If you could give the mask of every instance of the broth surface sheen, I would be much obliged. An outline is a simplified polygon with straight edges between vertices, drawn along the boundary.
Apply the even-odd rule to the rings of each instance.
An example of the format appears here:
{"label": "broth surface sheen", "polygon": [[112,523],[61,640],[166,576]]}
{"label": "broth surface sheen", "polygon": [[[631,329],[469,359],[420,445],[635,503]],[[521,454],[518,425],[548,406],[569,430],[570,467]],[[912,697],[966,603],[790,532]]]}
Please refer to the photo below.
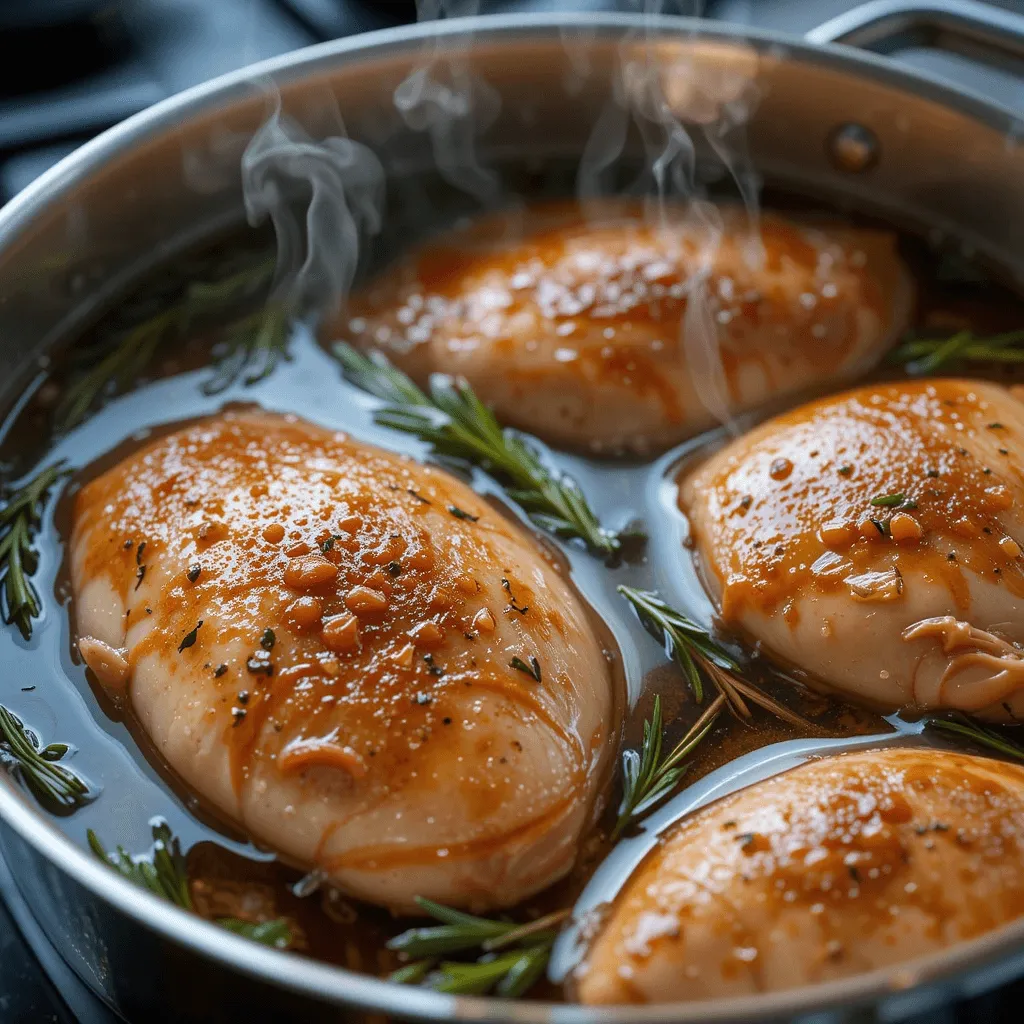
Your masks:
{"label": "broth surface sheen", "polygon": [[[34,579],[45,606],[28,643],[9,628],[0,633],[0,656],[8,670],[2,700],[44,739],[71,743],[76,748],[69,764],[101,792],[98,798],[57,823],[73,842],[84,845],[87,829],[94,829],[107,844],[142,853],[151,846],[149,821],[163,817],[188,851],[195,906],[205,917],[230,916],[246,911],[295,921],[296,948],[320,958],[382,976],[399,965],[383,943],[411,923],[327,891],[300,899],[290,889],[301,873],[251,842],[214,806],[199,800],[161,758],[127,706],[90,680],[72,649],[73,630],[68,614],[69,582],[64,550],[69,535],[72,503],[82,487],[120,459],[160,435],[226,409],[292,413],[329,430],[345,431],[360,441],[424,461],[428,446],[372,422],[378,402],[343,381],[337,364],[306,328],[296,328],[291,339],[291,359],[252,387],[237,383],[219,396],[203,393],[205,350],[201,341],[165,356],[147,381],[112,399],[71,432],[51,440],[48,424],[69,364],[62,355],[7,426],[0,448],[15,480],[42,461],[65,459],[76,472],[58,496],[52,496],[37,538],[41,561]],[[716,428],[654,460],[602,461],[551,450],[551,462],[578,480],[601,522],[614,529],[638,522],[649,536],[643,555],[607,567],[574,545],[539,536],[607,631],[606,643],[626,694],[620,729],[611,739],[636,749],[656,694],[662,697],[667,747],[683,735],[701,713],[680,676],[616,591],[619,584],[659,592],[668,603],[703,625],[712,625],[713,609],[687,546],[689,531],[679,508],[676,480],[682,466],[697,466],[722,444],[725,432]],[[939,258],[906,240],[907,257],[921,284],[916,327],[935,330],[970,325],[987,331],[1019,326],[1024,319],[1024,304],[992,285],[966,281],[955,286],[942,281]],[[759,681],[777,699],[811,719],[832,738],[917,731],[913,724],[829,700],[805,686],[795,671],[788,678],[766,666],[754,648],[743,655],[744,674]],[[693,758],[683,789],[737,758],[805,734],[757,711],[753,729],[722,715]],[[606,837],[614,821],[622,783],[617,774],[604,793],[604,816],[581,844],[579,860],[569,876],[510,911],[518,921],[573,904],[610,850]],[[466,478],[494,511],[535,529],[487,476],[475,470]],[[678,797],[656,817],[660,828],[684,802]],[[534,995],[559,999],[557,986],[540,985]],[[748,429],[755,422],[748,416],[737,427]]]}

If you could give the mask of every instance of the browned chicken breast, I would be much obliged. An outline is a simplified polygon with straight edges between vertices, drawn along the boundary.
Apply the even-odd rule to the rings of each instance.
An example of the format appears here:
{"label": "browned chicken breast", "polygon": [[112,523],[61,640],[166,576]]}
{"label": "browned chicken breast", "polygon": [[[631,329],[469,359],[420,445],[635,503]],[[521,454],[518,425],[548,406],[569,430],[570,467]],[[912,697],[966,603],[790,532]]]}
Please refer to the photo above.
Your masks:
{"label": "browned chicken breast", "polygon": [[71,557],[79,651],[107,687],[125,686],[137,718],[171,768],[219,811],[299,865],[320,869],[346,892],[390,907],[409,908],[416,894],[477,909],[513,905],[568,871],[581,831],[593,812],[597,781],[613,730],[610,668],[581,603],[528,535],[450,475],[293,418],[251,413],[216,417],[152,442],[85,486],[76,499]]}
{"label": "browned chicken breast", "polygon": [[920,748],[892,748],[823,758],[718,801],[673,828],[636,871],[603,923],[576,980],[580,999],[587,1004],[664,1002],[744,995],[824,982],[900,963],[990,931],[1024,913],[1024,768],[980,757]]}
{"label": "browned chicken breast", "polygon": [[[557,445],[597,452],[645,451],[671,445],[713,424],[716,418],[820,384],[849,377],[875,362],[907,322],[911,289],[892,234],[852,229],[814,229],[769,213],[760,221],[760,245],[741,209],[724,208],[721,238],[685,219],[681,210],[656,227],[645,221],[639,204],[609,203],[586,219],[576,206],[540,207],[519,220],[512,214],[489,218],[418,250],[353,299],[338,333],[361,347],[379,347],[422,383],[433,372],[463,375],[499,418]],[[705,269],[707,301],[697,307],[690,292]]]}
{"label": "browned chicken breast", "polygon": [[726,622],[746,632],[782,661],[837,690],[885,708],[950,708],[1007,721],[1024,716],[1024,404],[1002,387],[977,381],[934,380],[873,385],[807,405],[770,421],[726,447],[681,483],[680,502],[689,518],[706,581]]}

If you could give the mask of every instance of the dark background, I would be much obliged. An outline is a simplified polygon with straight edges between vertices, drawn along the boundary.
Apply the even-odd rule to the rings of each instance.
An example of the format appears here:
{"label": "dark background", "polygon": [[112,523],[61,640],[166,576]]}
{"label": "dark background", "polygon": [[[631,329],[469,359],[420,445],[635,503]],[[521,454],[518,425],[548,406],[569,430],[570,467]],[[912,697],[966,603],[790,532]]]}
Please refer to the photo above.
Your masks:
{"label": "dark background", "polygon": [[[415,4],[409,0],[376,3],[371,0],[0,0],[0,204],[8,200],[47,168],[97,132],[171,94],[232,69],[321,40],[415,20]],[[0,865],[0,1024],[59,1022],[65,1024],[109,1024],[116,1019],[91,996],[48,947]],[[696,4],[704,16],[799,34],[857,4],[852,0],[663,0],[665,12],[693,14]],[[901,60],[957,80],[1024,112],[1024,82],[1005,74],[977,69],[959,57],[916,50],[899,54]],[[1024,982],[953,1008],[927,1013],[912,1024],[998,1024],[1024,1021]],[[503,3],[481,0],[482,11],[561,9],[643,9],[643,0],[523,0]],[[1000,6],[1024,13],[1024,0],[991,0]],[[470,0],[453,0],[463,10]]]}

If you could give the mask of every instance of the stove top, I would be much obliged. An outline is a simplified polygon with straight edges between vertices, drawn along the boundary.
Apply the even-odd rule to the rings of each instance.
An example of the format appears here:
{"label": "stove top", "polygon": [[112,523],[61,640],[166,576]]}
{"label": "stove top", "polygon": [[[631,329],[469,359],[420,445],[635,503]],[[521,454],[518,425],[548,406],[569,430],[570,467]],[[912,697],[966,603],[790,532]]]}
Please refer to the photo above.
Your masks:
{"label": "stove top", "polygon": [[[16,3],[0,3],[0,204],[8,200],[56,161],[105,128],[178,91],[238,67],[321,40],[415,20],[414,0],[35,0]],[[0,1023],[111,1024],[121,1020],[83,985],[48,944],[0,860]],[[698,3],[710,17],[800,33],[855,5],[855,0],[700,0],[665,0],[664,9],[690,14]],[[1024,981],[954,1008],[930,1012],[909,1024],[999,1024],[1019,1021],[1024,986]],[[984,72],[955,58],[933,53],[912,53],[900,56],[934,72],[967,81],[978,91],[1002,97],[1024,110],[1024,83],[997,72]],[[590,10],[643,7],[639,0],[481,0],[481,11],[572,8]],[[1024,0],[992,0],[1011,9],[1024,10]]]}

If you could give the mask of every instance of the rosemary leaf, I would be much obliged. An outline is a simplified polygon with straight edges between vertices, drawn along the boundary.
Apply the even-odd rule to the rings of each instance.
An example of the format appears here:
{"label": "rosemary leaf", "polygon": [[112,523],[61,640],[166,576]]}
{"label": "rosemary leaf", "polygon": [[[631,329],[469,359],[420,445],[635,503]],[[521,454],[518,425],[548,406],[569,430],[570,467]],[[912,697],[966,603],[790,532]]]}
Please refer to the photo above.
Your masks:
{"label": "rosemary leaf", "polygon": [[490,409],[485,406],[465,381],[434,377],[428,395],[378,353],[365,356],[345,343],[337,343],[333,350],[347,380],[386,403],[374,416],[376,423],[412,435],[431,445],[438,456],[479,466],[504,484],[510,498],[518,503],[538,526],[564,539],[580,539],[592,553],[607,558],[620,553],[621,536],[603,528],[576,481],[544,465],[535,444],[510,429],[503,429]]}
{"label": "rosemary leaf", "polygon": [[442,922],[441,926],[411,928],[387,942],[387,948],[413,958],[434,957],[480,947],[485,940],[502,936],[514,929],[515,925],[472,916],[418,896],[415,902],[426,914]]}
{"label": "rosemary leaf", "polygon": [[412,962],[396,970],[389,975],[388,980],[397,984],[417,984],[421,983],[438,962],[434,959],[429,958]]}
{"label": "rosemary leaf", "polygon": [[536,946],[526,950],[519,950],[499,955],[488,955],[471,964],[456,962],[444,962],[426,978],[426,985],[442,993],[468,995],[484,995],[496,988],[498,993],[511,998],[523,994],[545,968],[550,952],[550,946]]}
{"label": "rosemary leaf", "polygon": [[[476,917],[423,898],[417,898],[416,903],[425,913],[441,922],[440,926],[410,929],[390,941],[387,947],[414,961],[390,974],[391,981],[408,984],[420,984],[442,992],[457,994],[484,994],[491,992],[506,998],[516,998],[524,994],[543,975],[559,926],[569,917],[570,911],[560,911],[525,925]],[[468,951],[480,951],[482,955],[472,962],[450,961],[437,962],[439,957]]]}
{"label": "rosemary leaf", "polygon": [[0,704],[0,759],[7,765],[13,776],[25,786],[47,810],[57,813],[67,813],[83,805],[95,796],[86,782],[73,771],[59,763],[70,749],[66,744],[51,744],[44,747],[36,735],[15,715]]}
{"label": "rosemary leaf", "polygon": [[34,546],[34,538],[41,521],[42,506],[49,491],[59,479],[68,472],[61,461],[44,468],[11,495],[0,513],[0,581],[4,622],[16,625],[25,640],[30,639],[32,632],[32,619],[39,616],[41,609],[39,596],[30,578],[37,568],[38,555]]}
{"label": "rosemary leaf", "polygon": [[89,845],[94,854],[112,867],[134,884],[186,910],[193,909],[189,888],[186,862],[178,840],[173,835],[167,823],[161,820],[151,826],[153,846],[148,856],[132,857],[119,845],[115,854],[108,853],[93,830],[88,830],[87,835]]}
{"label": "rosemary leaf", "polygon": [[662,758],[663,735],[664,731],[660,696],[656,696],[651,716],[644,724],[643,740],[640,752],[628,750],[623,753],[624,790],[617,820],[611,834],[612,841],[617,840],[629,826],[635,823],[675,789],[688,767],[685,761],[707,735],[726,702],[726,697],[720,693],[694,725],[666,757]]}
{"label": "rosemary leaf", "polygon": [[[182,852],[179,840],[173,835],[168,824],[161,820],[152,825],[153,847],[148,855],[132,856],[120,844],[114,853],[109,853],[93,830],[87,830],[88,844],[94,855],[135,885],[185,910],[194,910],[190,892],[186,858]],[[251,922],[236,918],[216,918],[214,923],[234,933],[277,949],[288,949],[293,941],[292,929],[285,918],[261,922]]]}
{"label": "rosemary leaf", "polygon": [[247,386],[266,378],[287,355],[289,314],[276,303],[242,314],[239,309],[266,292],[275,270],[275,258],[265,257],[238,267],[235,260],[228,270],[210,280],[195,280],[165,300],[162,307],[107,341],[83,352],[85,367],[72,379],[54,413],[54,429],[61,434],[75,427],[106,398],[130,388],[165,345],[180,340],[191,330],[213,328],[215,341],[215,370],[201,388],[207,394],[218,394],[242,378]]}
{"label": "rosemary leaf", "polygon": [[618,592],[632,604],[641,622],[650,634],[665,645],[666,651],[683,673],[697,702],[702,704],[704,697],[703,679],[709,679],[720,695],[725,697],[731,711],[741,719],[748,719],[752,716],[746,701],[756,704],[782,720],[802,729],[821,732],[820,727],[776,701],[758,688],[738,678],[739,664],[727,650],[713,639],[708,631],[668,605],[655,593],[619,585]]}
{"label": "rosemary leaf", "polygon": [[538,945],[525,950],[499,981],[495,989],[495,995],[505,998],[518,998],[527,992],[542,976],[546,968],[550,954],[550,946]]}
{"label": "rosemary leaf", "polygon": [[961,714],[955,714],[947,718],[932,718],[927,721],[926,726],[961,736],[975,743],[1017,760],[1024,761],[1024,748],[1005,737],[1001,734],[974,721]]}
{"label": "rosemary leaf", "polygon": [[711,638],[707,631],[681,613],[670,607],[655,593],[620,585],[617,591],[632,604],[641,622],[650,634],[665,644],[667,654],[673,658],[686,677],[696,700],[702,703],[704,695],[700,669],[701,661],[707,661],[729,672],[736,672],[740,668],[734,658]]}
{"label": "rosemary leaf", "polygon": [[890,362],[903,365],[910,374],[920,376],[932,374],[940,370],[944,371],[964,362],[981,362],[1011,364],[1024,362],[1024,330],[1017,330],[982,338],[967,329],[950,336],[938,338],[910,338],[894,350],[889,357]]}
{"label": "rosemary leaf", "polygon": [[217,918],[216,923],[221,927],[252,940],[277,949],[286,949],[290,947],[293,941],[292,931],[286,919],[277,919],[256,923],[234,918]]}

